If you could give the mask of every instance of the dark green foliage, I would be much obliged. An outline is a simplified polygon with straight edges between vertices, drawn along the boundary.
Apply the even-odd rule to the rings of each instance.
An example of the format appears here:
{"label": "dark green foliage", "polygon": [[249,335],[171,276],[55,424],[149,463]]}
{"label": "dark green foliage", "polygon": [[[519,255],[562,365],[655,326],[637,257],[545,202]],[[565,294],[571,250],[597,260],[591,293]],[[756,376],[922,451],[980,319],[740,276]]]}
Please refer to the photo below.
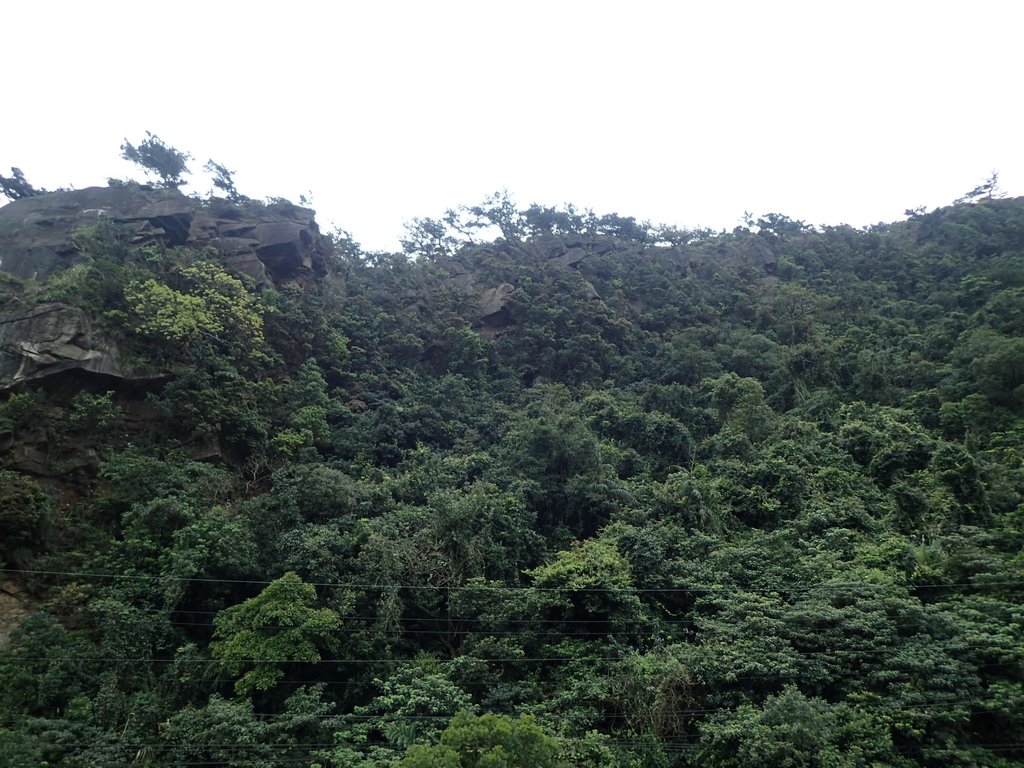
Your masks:
{"label": "dark green foliage", "polygon": [[11,167],[11,177],[5,177],[0,174],[0,193],[10,200],[17,200],[26,197],[45,194],[46,190],[36,188],[29,183],[25,177],[23,172],[19,168]]}
{"label": "dark green foliage", "polygon": [[874,765],[913,766],[915,762],[899,754],[894,748],[886,726],[862,710],[844,705],[832,706],[821,700],[805,698],[795,687],[787,687],[780,695],[768,698],[760,708],[746,704],[727,714],[712,717],[701,730],[704,743],[700,758],[707,764],[737,768],[819,766],[865,767]]}
{"label": "dark green foliage", "polygon": [[0,560],[19,567],[30,561],[33,550],[44,544],[51,514],[49,501],[33,479],[7,470],[0,470],[0,546]]}
{"label": "dark green foliage", "polygon": [[121,147],[122,157],[126,160],[137,164],[147,172],[159,177],[164,186],[177,187],[184,183],[182,176],[188,173],[187,163],[191,156],[165,144],[159,137],[147,131],[146,138],[136,146],[125,140]]}
{"label": "dark green foliage", "polygon": [[215,188],[220,192],[229,200],[233,202],[239,202],[247,199],[238,192],[233,177],[233,172],[229,170],[225,166],[210,159],[204,166],[204,169],[213,175],[212,182]]}
{"label": "dark green foliage", "polygon": [[368,766],[395,765],[405,751],[416,744],[437,739],[449,718],[472,708],[471,697],[450,679],[450,673],[428,657],[420,657],[411,664],[396,671],[384,680],[376,679],[372,683],[376,693],[366,705],[355,707],[352,718],[337,734],[338,747],[331,752],[332,764]]}
{"label": "dark green foliage", "polygon": [[82,634],[67,630],[53,617],[42,611],[28,618],[13,632],[5,649],[0,672],[3,677],[5,695],[2,710],[6,718],[18,714],[41,716],[56,716],[77,697],[92,689],[101,665],[86,660],[94,651],[93,647]]}

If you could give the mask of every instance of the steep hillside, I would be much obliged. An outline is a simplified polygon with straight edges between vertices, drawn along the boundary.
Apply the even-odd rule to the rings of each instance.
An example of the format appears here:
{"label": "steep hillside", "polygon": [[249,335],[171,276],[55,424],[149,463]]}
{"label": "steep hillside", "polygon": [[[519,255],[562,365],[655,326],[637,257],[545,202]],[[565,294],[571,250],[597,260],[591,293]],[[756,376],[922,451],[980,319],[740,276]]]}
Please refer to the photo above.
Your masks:
{"label": "steep hillside", "polygon": [[403,254],[366,253],[342,234],[322,236],[310,211],[284,203],[187,199],[175,190],[128,186],[26,197],[0,209],[0,554],[4,567],[0,662],[0,765],[421,766],[1024,766],[1024,198],[962,204],[870,229],[814,228],[773,213],[726,234],[649,227],[630,218],[532,206],[521,211],[502,195],[410,227]]}

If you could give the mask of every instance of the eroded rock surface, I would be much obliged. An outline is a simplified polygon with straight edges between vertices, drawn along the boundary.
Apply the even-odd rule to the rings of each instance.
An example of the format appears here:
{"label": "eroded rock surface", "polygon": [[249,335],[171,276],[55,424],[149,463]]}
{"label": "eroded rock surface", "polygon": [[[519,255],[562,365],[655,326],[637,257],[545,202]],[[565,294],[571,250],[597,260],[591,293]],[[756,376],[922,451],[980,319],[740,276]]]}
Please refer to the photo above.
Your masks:
{"label": "eroded rock surface", "polygon": [[104,220],[126,228],[135,242],[217,249],[233,267],[261,283],[312,282],[325,273],[330,245],[317,226],[312,210],[284,202],[265,204],[256,201],[232,202],[218,199],[206,203],[188,197],[176,190],[129,183],[121,185],[51,193],[20,199],[0,208],[0,269],[24,279],[44,280],[51,274],[88,258],[79,245],[84,234]]}
{"label": "eroded rock surface", "polygon": [[187,244],[196,248],[215,247],[233,268],[252,277],[259,284],[279,284],[295,281],[307,284],[325,275],[330,244],[320,232],[312,210],[284,202],[265,205],[256,202],[236,203],[217,200],[198,210],[192,224]]}
{"label": "eroded rock surface", "polygon": [[[312,210],[284,202],[265,204],[256,201],[196,200],[174,190],[131,183],[24,197],[0,208],[0,269],[25,280],[46,280],[50,275],[91,258],[84,244],[104,221],[122,228],[137,245],[155,244],[217,250],[228,265],[252,278],[258,284],[311,286],[325,274],[331,242],[320,233]],[[121,380],[124,376],[115,346],[91,333],[89,318],[81,309],[52,302],[25,309],[19,308],[0,315],[0,390],[60,374],[98,374]]]}
{"label": "eroded rock surface", "polygon": [[54,272],[80,262],[84,257],[76,241],[88,230],[104,220],[126,226],[140,242],[159,240],[170,245],[183,245],[187,240],[197,204],[176,189],[160,189],[134,184],[111,187],[95,187],[22,198],[0,208],[0,268],[21,278],[43,280]]}
{"label": "eroded rock surface", "polygon": [[116,346],[95,339],[86,313],[80,309],[59,303],[48,303],[0,316],[0,387],[14,386],[57,373],[74,370],[120,377],[122,373]]}

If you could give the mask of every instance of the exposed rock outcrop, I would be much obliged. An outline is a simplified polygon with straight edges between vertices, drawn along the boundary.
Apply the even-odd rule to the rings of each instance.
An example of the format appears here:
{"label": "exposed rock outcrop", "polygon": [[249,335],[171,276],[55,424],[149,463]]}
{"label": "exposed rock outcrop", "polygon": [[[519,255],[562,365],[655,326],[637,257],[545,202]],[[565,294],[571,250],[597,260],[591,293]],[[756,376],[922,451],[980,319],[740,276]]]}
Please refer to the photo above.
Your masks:
{"label": "exposed rock outcrop", "polygon": [[484,292],[481,298],[479,308],[479,319],[484,322],[496,320],[508,311],[509,298],[515,289],[511,284],[504,283]]}
{"label": "exposed rock outcrop", "polygon": [[478,322],[481,326],[481,333],[486,337],[493,338],[516,323],[510,309],[510,298],[515,290],[512,284],[503,283],[484,292],[480,298],[478,316]]}
{"label": "exposed rock outcrop", "polygon": [[265,204],[254,201],[235,203],[219,199],[206,203],[184,196],[180,191],[129,183],[121,185],[52,193],[20,199],[0,208],[0,268],[21,278],[43,280],[52,273],[88,258],[78,244],[83,232],[106,220],[126,228],[136,243],[160,243],[170,246],[186,245],[199,249],[215,247],[234,268],[253,277],[259,283],[310,283],[325,273],[330,244],[318,229],[312,210],[284,202]]}
{"label": "exposed rock outcrop", "polygon": [[588,254],[585,248],[577,247],[567,249],[562,255],[553,258],[554,262],[563,266],[570,267],[576,266],[585,259]]}
{"label": "exposed rock outcrop", "polygon": [[[318,229],[313,211],[285,202],[265,204],[254,201],[232,202],[220,199],[204,203],[171,189],[129,183],[24,197],[0,208],[0,269],[23,279],[42,281],[54,273],[92,258],[82,245],[99,223],[108,222],[123,228],[135,243],[216,249],[230,266],[254,279],[257,284],[310,286],[325,274],[331,245]],[[50,303],[0,314],[0,389],[7,389],[45,378],[49,384],[72,373],[77,387],[85,385],[80,374],[99,375],[132,387],[135,380],[125,379],[115,346],[93,335],[86,312],[66,304]]]}
{"label": "exposed rock outcrop", "polygon": [[80,309],[59,303],[49,303],[0,316],[0,387],[11,387],[58,373],[73,370],[119,377],[122,373],[116,346],[94,339],[87,314]]}
{"label": "exposed rock outcrop", "polygon": [[295,281],[306,284],[325,275],[330,245],[320,232],[312,210],[284,202],[267,205],[251,202],[238,204],[217,200],[198,210],[191,226],[187,244],[196,248],[215,247],[233,268],[252,277],[259,284],[278,284]]}
{"label": "exposed rock outcrop", "polygon": [[777,255],[769,243],[760,235],[750,235],[739,243],[721,242],[703,242],[690,246],[674,247],[671,251],[679,263],[698,275],[705,277],[710,275],[718,264],[747,264],[760,269],[767,275],[774,274],[777,266]]}
{"label": "exposed rock outcrop", "polygon": [[81,261],[84,257],[76,241],[84,231],[105,220],[128,227],[138,242],[161,241],[169,245],[182,245],[187,241],[197,204],[176,189],[154,188],[135,184],[121,186],[95,187],[22,198],[0,208],[0,268],[21,278],[44,280],[52,273]]}

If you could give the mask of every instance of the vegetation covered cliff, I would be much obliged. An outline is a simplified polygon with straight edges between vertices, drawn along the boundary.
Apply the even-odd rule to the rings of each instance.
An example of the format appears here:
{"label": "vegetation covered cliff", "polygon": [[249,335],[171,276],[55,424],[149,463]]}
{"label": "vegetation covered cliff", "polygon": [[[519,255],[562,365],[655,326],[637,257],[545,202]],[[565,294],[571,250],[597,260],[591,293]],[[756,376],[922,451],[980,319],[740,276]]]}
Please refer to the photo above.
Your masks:
{"label": "vegetation covered cliff", "polygon": [[[629,218],[534,206],[520,210],[503,195],[410,227],[404,253],[366,253],[342,234],[324,239],[305,209],[243,201],[194,201],[172,190],[128,187],[27,197],[0,209],[0,518],[1,587],[0,764],[24,766],[777,766],[1008,766],[1024,764],[1024,199],[971,201],[870,229],[816,228],[773,214],[724,234],[653,228]],[[108,197],[150,200],[145,206],[92,204]]]}

